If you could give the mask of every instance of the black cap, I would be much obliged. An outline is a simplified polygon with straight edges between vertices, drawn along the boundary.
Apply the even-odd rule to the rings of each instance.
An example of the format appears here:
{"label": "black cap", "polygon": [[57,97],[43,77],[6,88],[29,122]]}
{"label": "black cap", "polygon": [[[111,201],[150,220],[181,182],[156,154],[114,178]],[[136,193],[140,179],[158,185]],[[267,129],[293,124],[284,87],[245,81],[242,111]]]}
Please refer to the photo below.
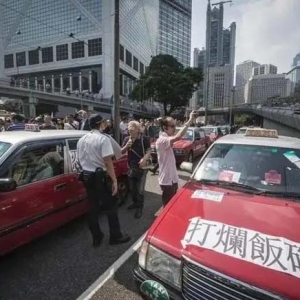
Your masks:
{"label": "black cap", "polygon": [[104,121],[103,117],[99,114],[92,114],[89,119],[89,123],[91,128],[95,128],[97,124],[102,123],[100,122]]}

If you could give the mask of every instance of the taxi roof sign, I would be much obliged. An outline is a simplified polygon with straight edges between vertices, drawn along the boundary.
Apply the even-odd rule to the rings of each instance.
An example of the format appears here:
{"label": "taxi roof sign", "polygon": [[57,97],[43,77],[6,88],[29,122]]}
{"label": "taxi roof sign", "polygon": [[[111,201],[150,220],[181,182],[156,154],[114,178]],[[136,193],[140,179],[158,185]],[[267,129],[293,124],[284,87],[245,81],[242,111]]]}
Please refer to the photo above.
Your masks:
{"label": "taxi roof sign", "polygon": [[25,124],[25,131],[29,131],[38,132],[40,131],[39,126],[38,124]]}
{"label": "taxi roof sign", "polygon": [[245,136],[260,137],[274,138],[278,138],[278,134],[277,130],[273,129],[255,128],[248,128],[246,131]]}

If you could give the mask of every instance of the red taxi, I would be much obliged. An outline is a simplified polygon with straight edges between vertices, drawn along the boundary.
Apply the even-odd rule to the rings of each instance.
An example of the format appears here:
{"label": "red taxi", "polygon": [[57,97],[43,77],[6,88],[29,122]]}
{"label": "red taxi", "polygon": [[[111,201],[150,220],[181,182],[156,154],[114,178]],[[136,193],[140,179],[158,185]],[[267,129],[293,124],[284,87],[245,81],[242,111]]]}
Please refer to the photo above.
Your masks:
{"label": "red taxi", "polygon": [[205,131],[206,136],[209,137],[210,141],[210,145],[211,144],[218,139],[224,135],[222,130],[222,126],[216,126],[208,125],[201,128]]}
{"label": "red taxi", "polygon": [[[199,156],[203,154],[207,150],[209,146],[209,138],[205,134],[202,128],[194,127],[189,127],[186,133],[181,140],[177,141],[173,144],[173,148],[177,164],[186,161],[193,162],[194,158]],[[156,142],[152,142],[151,145],[152,154],[151,152],[153,162],[154,161],[157,161],[156,144]],[[182,128],[177,127],[175,132],[177,132]]]}
{"label": "red taxi", "polygon": [[[190,180],[173,198],[155,221],[148,231],[140,249],[139,261],[133,273],[136,284],[145,299],[185,299],[189,300],[200,299],[259,299],[263,300],[274,299],[300,299],[300,139],[278,136],[276,130],[248,129],[245,135],[228,135],[216,141],[205,154],[194,171]],[[190,163],[184,162],[181,168],[191,172],[192,168]]]}
{"label": "red taxi", "polygon": [[[0,256],[52,230],[85,213],[87,209],[86,192],[82,183],[78,181],[76,148],[78,140],[86,133],[82,131],[47,130],[38,132],[28,131],[2,132],[0,136]],[[126,193],[127,181],[127,158],[124,157],[115,162],[115,168],[122,193]]]}

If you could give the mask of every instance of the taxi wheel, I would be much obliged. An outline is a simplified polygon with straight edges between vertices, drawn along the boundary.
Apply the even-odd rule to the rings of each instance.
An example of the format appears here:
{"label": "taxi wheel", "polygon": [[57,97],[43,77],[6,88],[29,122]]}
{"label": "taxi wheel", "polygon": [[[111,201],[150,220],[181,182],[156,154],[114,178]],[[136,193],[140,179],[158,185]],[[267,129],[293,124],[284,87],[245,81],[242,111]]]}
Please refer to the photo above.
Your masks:
{"label": "taxi wheel", "polygon": [[193,152],[191,151],[188,156],[187,161],[193,163]]}
{"label": "taxi wheel", "polygon": [[120,177],[122,178],[118,179],[118,190],[119,202],[119,206],[121,206],[125,203],[129,193],[129,187],[128,178],[126,177]]}

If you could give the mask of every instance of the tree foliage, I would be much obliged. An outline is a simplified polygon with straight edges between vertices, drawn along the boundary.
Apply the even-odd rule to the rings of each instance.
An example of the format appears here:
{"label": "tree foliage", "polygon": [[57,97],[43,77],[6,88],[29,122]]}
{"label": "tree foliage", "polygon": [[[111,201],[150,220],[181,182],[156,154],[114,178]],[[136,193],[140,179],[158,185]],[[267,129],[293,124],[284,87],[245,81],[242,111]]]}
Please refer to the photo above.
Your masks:
{"label": "tree foliage", "polygon": [[253,124],[253,115],[245,114],[239,114],[235,115],[234,121],[237,126],[249,126]]}
{"label": "tree foliage", "polygon": [[162,103],[164,108],[165,115],[168,115],[179,107],[186,106],[194,91],[196,91],[203,78],[201,69],[188,67],[186,68],[171,55],[158,55],[153,57],[150,64],[145,73],[139,80],[137,84],[134,88],[131,94],[131,99],[140,101],[151,98],[155,101]]}

